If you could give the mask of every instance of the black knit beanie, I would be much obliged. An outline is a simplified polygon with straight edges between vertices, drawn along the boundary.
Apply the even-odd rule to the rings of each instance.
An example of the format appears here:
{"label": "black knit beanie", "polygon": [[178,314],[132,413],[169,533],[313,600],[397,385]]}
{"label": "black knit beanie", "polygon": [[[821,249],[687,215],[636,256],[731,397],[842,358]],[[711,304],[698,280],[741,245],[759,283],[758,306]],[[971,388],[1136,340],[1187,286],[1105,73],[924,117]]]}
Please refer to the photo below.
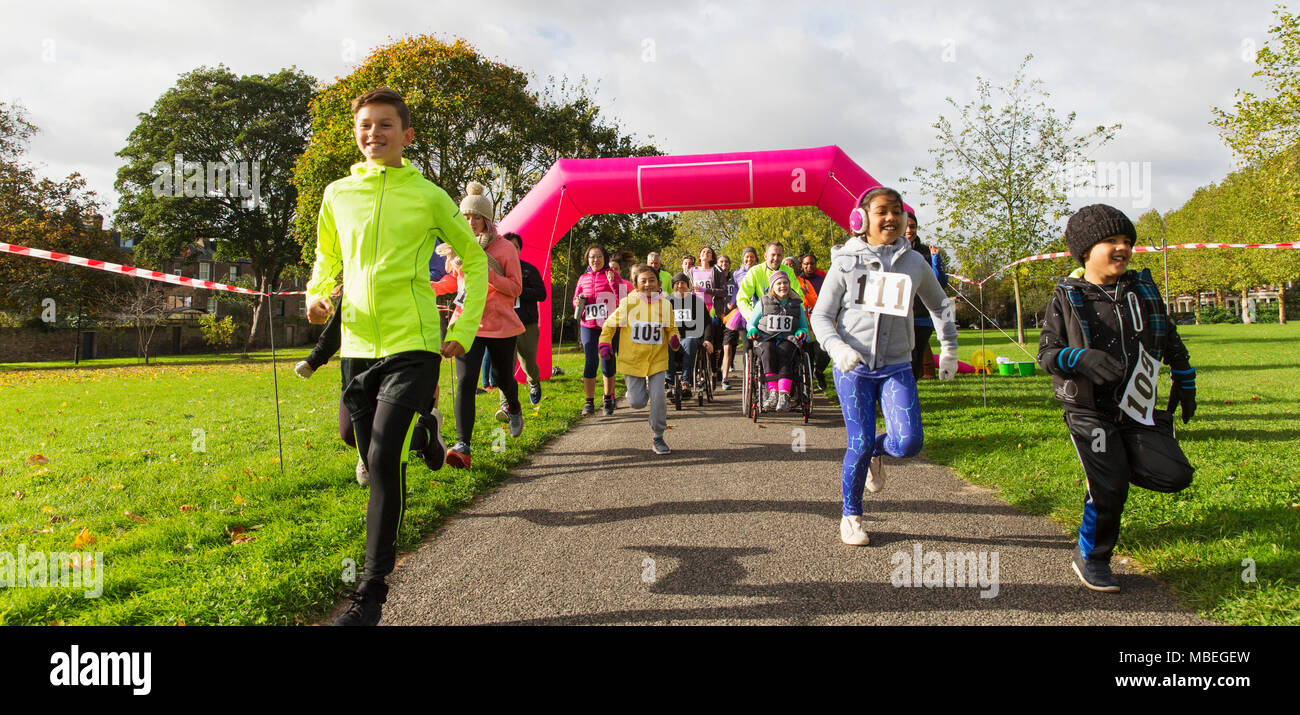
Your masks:
{"label": "black knit beanie", "polygon": [[1135,227],[1128,217],[1121,211],[1111,206],[1103,204],[1093,204],[1082,208],[1069,218],[1065,233],[1065,241],[1068,250],[1081,266],[1085,264],[1085,257],[1092,246],[1111,236],[1124,235],[1136,246],[1137,239]]}

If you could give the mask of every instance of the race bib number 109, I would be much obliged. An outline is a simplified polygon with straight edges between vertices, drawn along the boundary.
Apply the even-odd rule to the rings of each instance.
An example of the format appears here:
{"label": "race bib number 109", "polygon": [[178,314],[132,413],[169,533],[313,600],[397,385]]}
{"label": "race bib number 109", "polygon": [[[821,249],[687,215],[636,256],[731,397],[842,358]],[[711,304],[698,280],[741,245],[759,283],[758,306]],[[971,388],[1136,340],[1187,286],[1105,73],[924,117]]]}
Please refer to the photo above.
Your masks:
{"label": "race bib number 109", "polygon": [[633,321],[630,325],[631,331],[631,338],[634,343],[646,345],[659,345],[662,341],[663,328],[662,324],[637,321]]}
{"label": "race bib number 109", "polygon": [[912,279],[908,274],[857,269],[852,272],[845,293],[845,308],[899,316],[908,316],[912,295]]}
{"label": "race bib number 109", "polygon": [[1139,354],[1137,362],[1119,405],[1121,410],[1137,422],[1149,426],[1154,425],[1154,410],[1156,403],[1156,387],[1160,363],[1146,351],[1139,342]]}

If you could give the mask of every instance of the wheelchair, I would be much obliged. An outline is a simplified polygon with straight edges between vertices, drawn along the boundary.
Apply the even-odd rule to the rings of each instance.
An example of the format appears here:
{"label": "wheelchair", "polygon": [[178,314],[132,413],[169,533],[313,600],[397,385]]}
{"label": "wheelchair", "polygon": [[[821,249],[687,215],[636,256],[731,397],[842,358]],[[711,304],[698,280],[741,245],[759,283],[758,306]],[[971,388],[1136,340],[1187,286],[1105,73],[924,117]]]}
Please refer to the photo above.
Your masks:
{"label": "wheelchair", "polygon": [[[701,342],[696,351],[693,364],[693,383],[690,388],[697,405],[701,407],[707,402],[712,403],[714,399],[715,380],[711,367],[711,355],[705,350]],[[676,410],[681,410],[684,397],[680,385],[679,375],[671,375],[670,398]],[[714,353],[720,352],[715,345]]]}
{"label": "wheelchair", "polygon": [[[764,370],[758,348],[758,344],[766,340],[779,339],[773,336],[761,337],[754,339],[747,339],[747,345],[742,400],[743,412],[756,423],[764,410],[763,405],[768,393],[763,377]],[[791,334],[781,339],[788,340],[796,345],[791,394],[794,408],[801,415],[805,425],[812,414],[814,380],[812,355],[808,347],[810,342],[799,343]]]}

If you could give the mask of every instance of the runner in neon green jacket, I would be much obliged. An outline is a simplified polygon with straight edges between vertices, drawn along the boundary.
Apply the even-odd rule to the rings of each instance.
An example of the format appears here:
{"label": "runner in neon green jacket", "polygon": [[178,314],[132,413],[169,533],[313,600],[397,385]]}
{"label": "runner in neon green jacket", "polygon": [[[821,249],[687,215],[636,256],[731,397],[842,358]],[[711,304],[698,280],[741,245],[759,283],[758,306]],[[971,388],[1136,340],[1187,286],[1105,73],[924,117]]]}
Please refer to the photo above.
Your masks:
{"label": "runner in neon green jacket", "polygon": [[434,293],[431,287],[428,266],[437,238],[450,244],[462,259],[466,283],[466,301],[459,320],[450,326],[445,340],[457,342],[468,352],[482,315],[488,285],[486,257],[455,203],[444,190],[427,180],[404,157],[400,169],[363,161],[352,166],[350,175],[327,186],[318,221],[316,260],[306,291],[309,305],[313,299],[327,300],[339,270],[343,269],[345,304],[340,356],[372,359],[412,350],[439,352],[443,341]]}

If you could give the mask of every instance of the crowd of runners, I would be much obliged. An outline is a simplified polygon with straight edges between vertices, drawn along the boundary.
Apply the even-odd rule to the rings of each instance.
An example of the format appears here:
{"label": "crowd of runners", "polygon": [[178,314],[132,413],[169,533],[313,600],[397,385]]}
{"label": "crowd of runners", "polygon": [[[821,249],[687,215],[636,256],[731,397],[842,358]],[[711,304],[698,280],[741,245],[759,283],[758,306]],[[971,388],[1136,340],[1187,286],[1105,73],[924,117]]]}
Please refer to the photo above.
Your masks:
{"label": "crowd of runners", "polygon": [[[743,249],[737,262],[707,246],[667,268],[658,252],[641,262],[597,244],[585,249],[585,268],[569,298],[584,354],[582,415],[594,415],[597,384],[604,417],[616,413],[616,374],[623,373],[627,407],[648,409],[651,451],[666,455],[667,402],[701,389],[735,390],[742,357],[754,367],[755,409],[783,413],[827,388],[826,371],[830,365],[845,429],[840,537],[847,545],[869,544],[862,520],[864,491],[879,492],[885,485],[884,457],[913,458],[924,444],[917,380],[932,377],[951,381],[957,372],[957,330],[940,252],[919,241],[916,218],[895,190],[879,186],[863,193],[848,219],[850,235],[831,250],[825,271],[815,255],[787,256],[780,241]],[[365,159],[326,189],[319,219],[315,266],[307,288],[309,321],[326,325],[314,352],[294,369],[307,379],[336,353],[341,354],[340,438],[357,449],[356,479],[370,488],[364,573],[340,625],[374,625],[380,618],[404,504],[407,459],[415,452],[431,470],[470,466],[476,395],[493,385],[501,397],[496,417],[518,438],[525,423],[514,366],[521,365],[532,405],[543,399],[538,363],[539,305],[549,294],[540,270],[519,258],[525,237],[497,232],[493,203],[473,181],[459,205],[401,157],[414,132],[405,103],[394,91],[378,88],[353,100],[354,137]],[[1148,273],[1126,270],[1136,233],[1127,217],[1107,205],[1083,208],[1067,225],[1066,242],[1084,274],[1063,280],[1050,305],[1037,359],[1050,374],[1087,479],[1083,521],[1072,565],[1084,585],[1095,590],[1118,591],[1108,565],[1129,483],[1171,493],[1190,484],[1192,470],[1172,434],[1172,408],[1179,403],[1185,422],[1195,410],[1195,371]],[[442,359],[455,359],[455,444],[444,444],[436,384]],[[1154,383],[1160,360],[1171,364],[1175,386],[1168,411],[1156,410]],[[444,332],[436,295],[453,296]],[[929,351],[932,334],[942,346],[937,360]]]}

